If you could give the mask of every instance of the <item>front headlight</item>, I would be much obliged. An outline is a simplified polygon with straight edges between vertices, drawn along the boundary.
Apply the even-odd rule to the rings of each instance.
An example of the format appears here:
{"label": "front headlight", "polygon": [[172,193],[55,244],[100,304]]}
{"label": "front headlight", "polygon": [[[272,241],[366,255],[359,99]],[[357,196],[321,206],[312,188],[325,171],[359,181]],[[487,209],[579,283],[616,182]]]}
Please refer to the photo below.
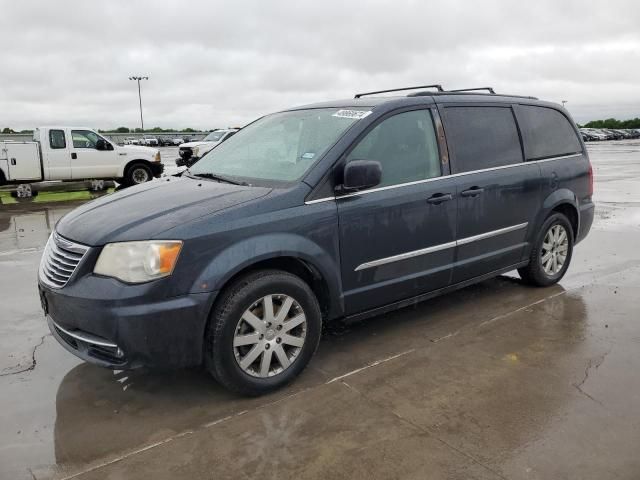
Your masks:
{"label": "front headlight", "polygon": [[170,240],[166,241],[141,241],[112,243],[105,245],[94,268],[94,273],[115,278],[128,283],[142,283],[171,275],[182,247],[182,241]]}
{"label": "front headlight", "polygon": [[155,154],[155,162],[161,162],[161,155],[159,151]]}
{"label": "front headlight", "polygon": [[199,152],[199,147],[192,147],[192,155],[193,157],[197,157]]}

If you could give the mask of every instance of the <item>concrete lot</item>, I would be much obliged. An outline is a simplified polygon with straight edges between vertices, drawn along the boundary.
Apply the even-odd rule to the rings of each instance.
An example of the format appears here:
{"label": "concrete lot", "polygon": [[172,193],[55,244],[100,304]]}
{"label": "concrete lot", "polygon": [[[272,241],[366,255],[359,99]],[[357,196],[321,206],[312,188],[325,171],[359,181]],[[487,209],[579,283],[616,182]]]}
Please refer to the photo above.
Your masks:
{"label": "concrete lot", "polygon": [[331,329],[324,337],[317,355],[300,379],[282,392],[254,400],[232,396],[201,371],[153,372],[112,372],[80,362],[56,343],[45,326],[35,286],[37,265],[51,226],[73,206],[31,209],[6,208],[0,212],[0,478],[160,479],[193,478],[497,479],[640,479],[640,231],[640,141],[624,141],[589,145],[596,175],[597,218],[590,236],[577,247],[569,272],[560,285],[546,289],[527,288],[513,276],[506,276],[361,324]]}

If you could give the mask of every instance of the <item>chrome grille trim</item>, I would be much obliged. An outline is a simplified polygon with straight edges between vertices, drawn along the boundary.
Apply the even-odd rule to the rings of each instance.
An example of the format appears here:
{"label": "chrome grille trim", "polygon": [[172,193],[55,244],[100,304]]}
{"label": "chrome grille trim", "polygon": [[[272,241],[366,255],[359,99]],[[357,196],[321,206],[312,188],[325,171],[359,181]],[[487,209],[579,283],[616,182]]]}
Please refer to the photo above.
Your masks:
{"label": "chrome grille trim", "polygon": [[76,269],[88,251],[89,247],[68,240],[53,232],[49,238],[44,250],[41,261],[39,271],[39,277],[42,283],[52,288],[61,288],[66,285],[73,275]]}
{"label": "chrome grille trim", "polygon": [[103,338],[80,330],[72,330],[66,329],[61,326],[52,319],[51,320],[54,326],[54,327],[68,335],[73,338],[87,343],[100,346],[112,348],[118,348],[118,345]]}

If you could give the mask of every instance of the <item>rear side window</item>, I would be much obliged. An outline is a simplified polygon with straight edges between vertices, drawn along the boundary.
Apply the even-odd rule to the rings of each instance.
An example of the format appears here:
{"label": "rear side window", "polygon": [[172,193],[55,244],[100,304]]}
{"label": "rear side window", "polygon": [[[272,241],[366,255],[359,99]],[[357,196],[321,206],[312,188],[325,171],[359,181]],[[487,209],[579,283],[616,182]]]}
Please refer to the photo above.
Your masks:
{"label": "rear side window", "polygon": [[378,187],[407,183],[426,179],[441,176],[441,168],[438,147],[433,122],[430,111],[426,110],[416,110],[398,114],[384,120],[369,132],[348,155],[347,162],[353,160],[371,160],[380,162],[382,167],[382,179]]}
{"label": "rear side window", "polygon": [[510,107],[464,106],[466,107],[448,107],[444,109],[444,115],[447,139],[453,158],[452,164],[456,173],[471,171],[520,163],[523,161],[520,141],[513,113]]}
{"label": "rear side window", "polygon": [[525,148],[525,153],[527,160],[534,160],[582,152],[582,147],[575,131],[568,119],[560,112],[551,108],[521,105],[518,108],[518,120],[523,136]]}
{"label": "rear side window", "polygon": [[49,130],[50,149],[66,149],[66,142],[65,135],[63,130]]}

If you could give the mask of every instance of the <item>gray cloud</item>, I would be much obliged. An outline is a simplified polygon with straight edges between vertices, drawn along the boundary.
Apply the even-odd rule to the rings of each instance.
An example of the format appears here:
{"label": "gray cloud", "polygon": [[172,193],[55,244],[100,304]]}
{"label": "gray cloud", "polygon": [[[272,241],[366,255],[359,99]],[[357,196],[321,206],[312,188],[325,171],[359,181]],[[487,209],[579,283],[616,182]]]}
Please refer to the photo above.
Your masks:
{"label": "gray cloud", "polygon": [[578,121],[605,116],[640,116],[640,6],[634,1],[592,2],[543,0],[526,4],[504,0],[429,2],[408,0],[389,2],[299,1],[179,2],[123,1],[95,2],[78,1],[48,2],[0,0],[0,126],[28,128],[47,123],[84,124],[99,127],[138,126],[137,88],[127,77],[132,74],[149,75],[150,81],[142,83],[146,125],[207,128],[243,124],[262,114],[299,104],[353,96],[354,91],[436,82],[451,87],[493,85],[499,91],[537,96],[554,101],[568,100],[568,107]]}

